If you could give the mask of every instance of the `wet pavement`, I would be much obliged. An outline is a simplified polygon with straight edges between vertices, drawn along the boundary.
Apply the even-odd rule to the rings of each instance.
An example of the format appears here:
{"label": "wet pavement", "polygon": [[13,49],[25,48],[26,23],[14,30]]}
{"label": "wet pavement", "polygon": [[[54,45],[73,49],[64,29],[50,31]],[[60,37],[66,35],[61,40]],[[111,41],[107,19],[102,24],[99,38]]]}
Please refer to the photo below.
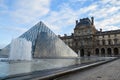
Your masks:
{"label": "wet pavement", "polygon": [[70,74],[65,75],[54,80],[120,80],[120,59],[117,60],[109,63],[108,63],[95,67],[82,71],[78,71]]}

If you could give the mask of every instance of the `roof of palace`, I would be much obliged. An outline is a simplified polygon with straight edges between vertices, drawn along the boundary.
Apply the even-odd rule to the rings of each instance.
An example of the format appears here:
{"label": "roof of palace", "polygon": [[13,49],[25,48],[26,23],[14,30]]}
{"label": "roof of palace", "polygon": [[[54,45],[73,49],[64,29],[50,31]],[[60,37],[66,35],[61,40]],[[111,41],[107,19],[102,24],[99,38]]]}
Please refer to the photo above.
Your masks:
{"label": "roof of palace", "polygon": [[86,26],[90,26],[92,23],[89,18],[82,18],[84,19],[80,19],[80,20],[76,25],[76,29],[77,27]]}

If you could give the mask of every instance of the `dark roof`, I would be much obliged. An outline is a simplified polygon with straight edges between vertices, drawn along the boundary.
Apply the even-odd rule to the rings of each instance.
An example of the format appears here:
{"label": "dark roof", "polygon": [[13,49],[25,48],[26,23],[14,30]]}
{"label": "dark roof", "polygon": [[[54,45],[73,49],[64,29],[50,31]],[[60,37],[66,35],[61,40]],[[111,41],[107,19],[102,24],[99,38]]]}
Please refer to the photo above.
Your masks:
{"label": "dark roof", "polygon": [[71,39],[72,37],[72,35],[68,36],[63,36],[59,37],[62,39]]}
{"label": "dark roof", "polygon": [[103,34],[103,35],[110,34],[116,34],[120,33],[120,29],[116,30],[106,31],[100,32],[99,30],[96,34],[98,35]]}
{"label": "dark roof", "polygon": [[79,20],[81,21],[77,23],[79,24],[76,24],[76,29],[77,27],[86,26],[90,26],[92,24],[89,18],[84,18]]}

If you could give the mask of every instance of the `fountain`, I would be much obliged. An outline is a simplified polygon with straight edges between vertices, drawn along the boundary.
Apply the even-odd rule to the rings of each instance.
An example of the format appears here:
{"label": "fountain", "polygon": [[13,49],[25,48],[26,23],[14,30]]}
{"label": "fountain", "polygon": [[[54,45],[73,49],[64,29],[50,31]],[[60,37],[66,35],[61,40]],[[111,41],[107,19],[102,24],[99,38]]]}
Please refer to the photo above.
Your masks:
{"label": "fountain", "polygon": [[31,60],[32,58],[31,54],[32,48],[31,50],[32,45],[31,42],[26,40],[27,39],[21,38],[16,38],[18,39],[13,39],[10,46],[11,46],[10,49],[9,60]]}

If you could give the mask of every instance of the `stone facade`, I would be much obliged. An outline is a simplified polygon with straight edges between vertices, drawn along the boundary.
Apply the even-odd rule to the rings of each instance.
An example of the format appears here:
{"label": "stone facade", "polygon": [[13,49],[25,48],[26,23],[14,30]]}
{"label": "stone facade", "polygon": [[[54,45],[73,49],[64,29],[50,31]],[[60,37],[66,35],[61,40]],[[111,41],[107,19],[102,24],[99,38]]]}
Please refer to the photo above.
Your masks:
{"label": "stone facade", "polygon": [[91,19],[87,18],[80,19],[79,21],[77,20],[76,19],[76,24],[74,29],[74,33],[73,33],[69,36],[66,35],[66,34],[63,36],[59,36],[64,42],[76,52],[78,53],[79,50],[81,52],[81,56],[89,56],[93,55],[102,56],[119,56],[120,54],[120,30],[103,31],[102,30],[101,28],[99,32],[95,27],[94,23],[94,19],[92,16]]}

